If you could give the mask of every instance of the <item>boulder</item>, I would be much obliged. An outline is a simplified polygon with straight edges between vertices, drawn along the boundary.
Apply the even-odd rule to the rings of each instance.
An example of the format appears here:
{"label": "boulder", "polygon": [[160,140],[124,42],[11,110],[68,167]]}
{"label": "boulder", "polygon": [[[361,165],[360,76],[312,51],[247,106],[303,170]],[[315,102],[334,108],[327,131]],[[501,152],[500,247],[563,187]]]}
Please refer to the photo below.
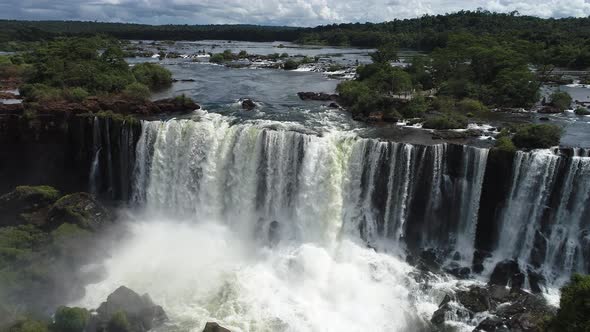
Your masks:
{"label": "boulder", "polygon": [[322,93],[312,92],[298,92],[297,94],[301,100],[305,100],[326,101],[334,101],[338,99],[338,95],[336,94],[331,94],[320,92]]}
{"label": "boulder", "polygon": [[549,114],[562,113],[563,111],[556,107],[550,106],[544,106],[540,108],[539,108],[537,112],[543,114]]}
{"label": "boulder", "polygon": [[207,322],[203,330],[203,332],[231,332],[230,330],[219,325],[218,323],[214,322]]}
{"label": "boulder", "polygon": [[145,294],[141,296],[132,290],[124,286],[121,286],[111,294],[107,298],[106,302],[103,302],[96,311],[93,324],[97,329],[93,331],[99,331],[110,323],[114,317],[123,313],[130,327],[130,332],[144,332],[160,326],[169,319],[162,307],[153,303],[149,295]]}
{"label": "boulder", "polygon": [[496,265],[490,277],[489,285],[493,285],[506,286],[510,286],[514,289],[520,289],[524,282],[524,275],[521,273],[520,268],[517,262],[513,260],[504,260]]}
{"label": "boulder", "polygon": [[457,301],[461,303],[465,308],[475,313],[477,313],[491,310],[493,306],[490,300],[490,295],[487,289],[480,287],[473,287],[466,291],[458,291],[456,294]]}
{"label": "boulder", "polygon": [[241,101],[241,105],[242,109],[247,110],[252,110],[257,107],[253,100],[249,99],[244,99]]}
{"label": "boulder", "polygon": [[0,196],[0,226],[15,225],[25,223],[41,224],[45,221],[45,216],[50,205],[54,203],[60,196],[59,191],[52,187],[48,186],[18,186],[11,192],[4,195]]}
{"label": "boulder", "polygon": [[48,212],[47,223],[49,227],[53,229],[58,227],[64,223],[68,223],[76,225],[81,228],[86,230],[95,231],[101,228],[112,221],[112,217],[110,213],[102,204],[97,201],[95,197],[87,193],[81,192],[67,195],[56,201]]}
{"label": "boulder", "polygon": [[380,111],[373,111],[368,114],[367,121],[370,122],[380,122],[384,120],[384,112]]}
{"label": "boulder", "polygon": [[331,108],[335,109],[339,109],[341,107],[335,102],[333,102],[329,104],[328,107]]}
{"label": "boulder", "polygon": [[474,332],[508,332],[510,331],[506,325],[505,321],[501,318],[499,317],[493,316],[485,319],[474,329]]}
{"label": "boulder", "polygon": [[462,308],[455,303],[450,302],[443,305],[437,310],[433,314],[431,321],[434,325],[439,327],[449,320],[462,320],[470,318],[472,315],[470,312]]}

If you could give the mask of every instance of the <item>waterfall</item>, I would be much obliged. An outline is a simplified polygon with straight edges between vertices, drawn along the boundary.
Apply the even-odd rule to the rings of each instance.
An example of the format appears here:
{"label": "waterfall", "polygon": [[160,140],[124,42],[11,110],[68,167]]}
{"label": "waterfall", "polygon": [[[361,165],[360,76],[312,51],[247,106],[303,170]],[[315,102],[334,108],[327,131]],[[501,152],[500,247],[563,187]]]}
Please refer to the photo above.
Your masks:
{"label": "waterfall", "polygon": [[[273,221],[279,222],[290,240],[331,244],[342,234],[357,235],[374,248],[394,248],[413,251],[434,248],[450,264],[471,267],[475,250],[479,230],[480,206],[488,162],[489,149],[447,144],[426,146],[362,138],[350,133],[332,132],[320,136],[302,133],[263,122],[236,124],[220,116],[209,115],[201,120],[144,121],[137,145],[133,197],[134,202],[152,209],[205,220],[223,220],[248,234],[265,233]],[[494,204],[499,212],[492,219],[492,231],[497,233],[487,271],[493,269],[493,263],[506,259],[514,259],[522,263],[522,268],[541,271],[547,280],[555,280],[576,271],[587,271],[590,239],[588,227],[590,184],[590,159],[586,150],[578,149],[569,156],[560,151],[544,150],[515,153],[507,193]]]}
{"label": "waterfall", "polygon": [[102,148],[102,144],[100,127],[100,123],[98,117],[94,117],[92,121],[92,131],[93,137],[92,141],[93,149],[93,157],[90,172],[89,180],[89,184],[90,192],[95,195],[98,193],[98,186],[99,172],[100,152]]}

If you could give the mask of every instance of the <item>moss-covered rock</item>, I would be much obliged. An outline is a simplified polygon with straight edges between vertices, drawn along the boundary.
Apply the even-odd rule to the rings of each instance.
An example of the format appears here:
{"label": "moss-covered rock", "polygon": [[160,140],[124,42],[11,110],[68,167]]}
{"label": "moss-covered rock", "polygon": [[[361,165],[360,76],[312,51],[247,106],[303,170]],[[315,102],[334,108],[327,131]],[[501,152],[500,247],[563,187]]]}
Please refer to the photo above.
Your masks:
{"label": "moss-covered rock", "polygon": [[39,224],[43,222],[44,218],[44,209],[48,207],[56,201],[61,196],[58,190],[49,186],[18,186],[11,192],[0,197],[0,226],[15,225],[25,223]]}
{"label": "moss-covered rock", "polygon": [[67,195],[61,198],[56,202],[52,206],[48,213],[48,226],[52,229],[58,228],[65,223],[72,224],[86,230],[95,231],[101,228],[106,224],[111,222],[112,218],[108,210],[91,195],[87,193],[80,192]]}

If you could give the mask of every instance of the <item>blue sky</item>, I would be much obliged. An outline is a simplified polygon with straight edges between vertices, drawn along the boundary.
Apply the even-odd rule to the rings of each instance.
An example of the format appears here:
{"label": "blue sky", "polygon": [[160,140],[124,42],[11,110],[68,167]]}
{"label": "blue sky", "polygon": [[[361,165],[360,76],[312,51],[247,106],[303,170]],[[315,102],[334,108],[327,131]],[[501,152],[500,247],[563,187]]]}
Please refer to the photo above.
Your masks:
{"label": "blue sky", "polygon": [[500,12],[518,11],[522,14],[544,17],[590,16],[590,0],[399,0],[167,0],[94,0],[90,1],[68,0],[0,0],[0,18],[8,19],[55,20],[80,20],[158,24],[234,24],[239,23],[252,24],[304,26],[313,26],[323,24],[349,22],[380,22],[400,18],[409,18],[429,14],[441,14],[463,10],[473,10],[480,8]]}

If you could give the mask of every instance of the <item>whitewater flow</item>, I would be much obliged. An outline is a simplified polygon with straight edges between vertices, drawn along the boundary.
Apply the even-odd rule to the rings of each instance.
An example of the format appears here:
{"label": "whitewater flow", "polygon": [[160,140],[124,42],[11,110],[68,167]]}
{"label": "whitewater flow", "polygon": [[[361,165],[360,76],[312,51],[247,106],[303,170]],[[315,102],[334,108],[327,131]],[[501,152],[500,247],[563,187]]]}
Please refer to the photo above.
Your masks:
{"label": "whitewater flow", "polygon": [[[451,283],[445,281],[418,285],[412,276],[416,271],[403,261],[407,253],[434,247],[446,260],[445,267],[471,267],[476,247],[480,201],[483,191],[489,150],[449,144],[423,146],[361,138],[350,132],[329,131],[320,135],[305,133],[295,125],[265,121],[234,123],[231,118],[201,112],[199,120],[142,121],[142,132],[135,149],[132,201],[145,212],[131,218],[128,240],[113,247],[113,257],[106,262],[107,280],[89,287],[82,305],[93,308],[120,284],[149,294],[169,311],[175,325],[167,327],[169,331],[200,331],[206,321],[215,320],[235,331],[418,331],[434,312]],[[585,149],[568,159],[550,150],[516,153],[508,192],[492,222],[496,248],[484,264],[488,275],[499,260],[517,259],[523,270],[541,274],[549,284],[556,285],[568,272],[588,270],[588,223],[590,182],[576,180],[589,177],[590,160]]]}

